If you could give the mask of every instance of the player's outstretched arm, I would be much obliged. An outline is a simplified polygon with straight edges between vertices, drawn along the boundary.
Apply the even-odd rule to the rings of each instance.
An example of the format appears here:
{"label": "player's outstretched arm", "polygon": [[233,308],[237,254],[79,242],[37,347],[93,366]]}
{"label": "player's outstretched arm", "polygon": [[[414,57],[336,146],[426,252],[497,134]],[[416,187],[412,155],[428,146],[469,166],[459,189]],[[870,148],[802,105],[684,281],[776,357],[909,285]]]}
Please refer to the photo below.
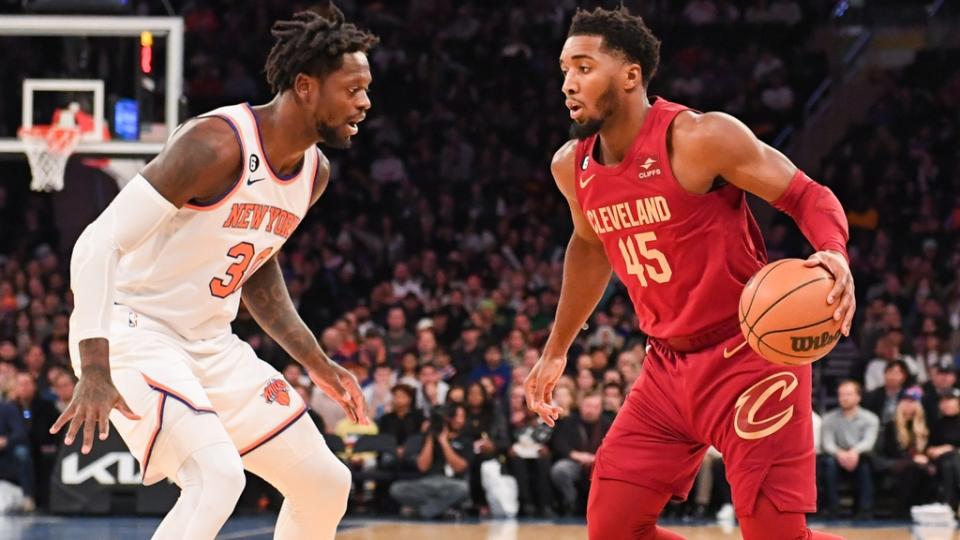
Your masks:
{"label": "player's outstretched arm", "polygon": [[744,190],[757,195],[792,217],[816,251],[807,261],[808,266],[822,265],[834,275],[835,285],[828,295],[827,303],[837,305],[833,318],[842,321],[842,333],[849,335],[855,309],[854,284],[847,257],[848,223],[841,204],[832,191],[810,179],[780,152],[759,140],[749,128],[730,115],[715,112],[703,114],[684,112],[675,119],[672,134],[673,150],[670,163],[678,180],[689,192],[706,193],[712,186],[717,175]]}
{"label": "player's outstretched arm", "polygon": [[242,299],[248,310],[263,330],[283,348],[289,355],[306,368],[311,378],[324,392],[341,406],[353,422],[364,424],[368,423],[365,412],[365,401],[356,378],[350,372],[333,362],[324,352],[313,334],[299,315],[290,297],[278,261],[273,257],[262,266],[242,287]]}
{"label": "player's outstretched arm", "polygon": [[114,274],[121,255],[138,247],[174,215],[179,207],[192,198],[221,193],[240,166],[239,148],[229,127],[222,120],[206,119],[193,122],[176,134],[161,154],[127,185],[96,220],[87,227],[76,242],[71,259],[71,283],[75,307],[71,320],[71,339],[79,341],[81,375],[73,400],[50,429],[54,434],[70,421],[65,443],[71,444],[82,427],[83,431],[82,453],[88,453],[93,444],[94,430],[98,428],[101,441],[109,435],[108,414],[115,407],[130,419],[139,419],[124,401],[112,383],[109,366],[109,331],[114,291]]}
{"label": "player's outstretched arm", "polygon": [[610,279],[612,270],[602,244],[583,214],[576,197],[574,185],[575,167],[575,141],[570,141],[556,152],[551,167],[556,182],[568,203],[574,225],[574,230],[566,250],[561,291],[554,323],[541,357],[525,381],[526,400],[529,408],[537,413],[548,425],[553,426],[561,410],[552,404],[553,389],[563,372],[566,364],[566,354],[577,334],[597,305]]}

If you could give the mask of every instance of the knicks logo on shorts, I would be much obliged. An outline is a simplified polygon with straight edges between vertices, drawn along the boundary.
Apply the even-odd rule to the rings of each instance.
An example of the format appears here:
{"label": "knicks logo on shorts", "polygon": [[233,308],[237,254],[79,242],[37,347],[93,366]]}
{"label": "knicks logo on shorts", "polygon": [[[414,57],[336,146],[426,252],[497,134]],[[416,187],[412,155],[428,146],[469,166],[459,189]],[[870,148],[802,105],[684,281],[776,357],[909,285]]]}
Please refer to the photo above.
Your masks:
{"label": "knicks logo on shorts", "polygon": [[276,378],[270,380],[264,388],[263,392],[261,395],[268,404],[277,403],[283,406],[289,406],[290,404],[289,386],[285,380]]}
{"label": "knicks logo on shorts", "polygon": [[767,403],[774,399],[777,404],[783,402],[795,391],[799,383],[795,375],[785,370],[768,377],[753,385],[739,396],[735,404],[734,426],[737,434],[743,439],[750,440],[760,439],[774,434],[790,421],[794,413],[794,406],[790,405],[775,413],[759,419],[757,417],[761,408]]}

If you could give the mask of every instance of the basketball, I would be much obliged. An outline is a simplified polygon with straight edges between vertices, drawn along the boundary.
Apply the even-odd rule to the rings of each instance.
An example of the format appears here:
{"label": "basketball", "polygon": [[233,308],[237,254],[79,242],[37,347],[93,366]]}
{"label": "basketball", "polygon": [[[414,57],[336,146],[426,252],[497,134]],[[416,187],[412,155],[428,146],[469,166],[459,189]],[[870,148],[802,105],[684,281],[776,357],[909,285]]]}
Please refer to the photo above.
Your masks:
{"label": "basketball", "polygon": [[791,366],[807,365],[821,358],[833,349],[841,335],[841,321],[832,318],[838,304],[827,304],[827,297],[834,284],[833,276],[823,267],[805,267],[803,259],[784,259],[767,264],[750,279],[740,296],[739,307],[740,328],[750,347],[760,355],[772,363]]}

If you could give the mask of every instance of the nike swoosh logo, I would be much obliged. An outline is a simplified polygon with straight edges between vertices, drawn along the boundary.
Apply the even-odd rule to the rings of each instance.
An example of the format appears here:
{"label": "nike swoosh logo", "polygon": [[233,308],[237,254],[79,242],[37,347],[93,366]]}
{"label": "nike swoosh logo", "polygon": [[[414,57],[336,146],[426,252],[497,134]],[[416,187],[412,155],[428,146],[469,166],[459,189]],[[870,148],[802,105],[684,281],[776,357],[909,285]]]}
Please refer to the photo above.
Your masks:
{"label": "nike swoosh logo", "polygon": [[743,347],[747,345],[747,341],[745,341],[733,349],[729,351],[725,347],[723,351],[723,358],[728,359],[739,352]]}
{"label": "nike swoosh logo", "polygon": [[256,179],[248,178],[247,183],[247,185],[253,185],[253,184],[261,181],[267,179],[264,177],[263,177]]}
{"label": "nike swoosh logo", "polygon": [[579,184],[580,188],[582,189],[586,187],[592,180],[595,176],[596,175],[592,175],[584,179],[580,179]]}

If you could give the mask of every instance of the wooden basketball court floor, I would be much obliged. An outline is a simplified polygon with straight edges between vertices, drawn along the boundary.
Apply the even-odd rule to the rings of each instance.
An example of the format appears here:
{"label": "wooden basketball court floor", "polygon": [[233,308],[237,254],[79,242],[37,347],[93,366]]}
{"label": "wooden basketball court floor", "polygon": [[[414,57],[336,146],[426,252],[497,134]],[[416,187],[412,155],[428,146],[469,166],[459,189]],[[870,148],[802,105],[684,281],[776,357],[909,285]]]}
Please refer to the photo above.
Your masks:
{"label": "wooden basketball court floor", "polygon": [[[517,522],[497,521],[450,523],[347,519],[336,536],[340,540],[586,540],[586,529],[582,522],[555,523],[526,521]],[[148,539],[158,524],[159,518],[122,518],[32,517],[0,516],[0,540],[107,540]],[[853,527],[850,523],[838,522],[829,525],[813,522],[812,527],[839,535],[849,540],[960,540],[960,535],[953,529],[912,527],[905,523],[873,522]],[[271,540],[275,516],[261,516],[232,518],[218,537],[221,540]],[[738,529],[714,524],[694,525],[667,525],[669,528],[690,540],[736,540],[741,538]],[[781,540],[776,532],[772,530],[768,540]]]}

